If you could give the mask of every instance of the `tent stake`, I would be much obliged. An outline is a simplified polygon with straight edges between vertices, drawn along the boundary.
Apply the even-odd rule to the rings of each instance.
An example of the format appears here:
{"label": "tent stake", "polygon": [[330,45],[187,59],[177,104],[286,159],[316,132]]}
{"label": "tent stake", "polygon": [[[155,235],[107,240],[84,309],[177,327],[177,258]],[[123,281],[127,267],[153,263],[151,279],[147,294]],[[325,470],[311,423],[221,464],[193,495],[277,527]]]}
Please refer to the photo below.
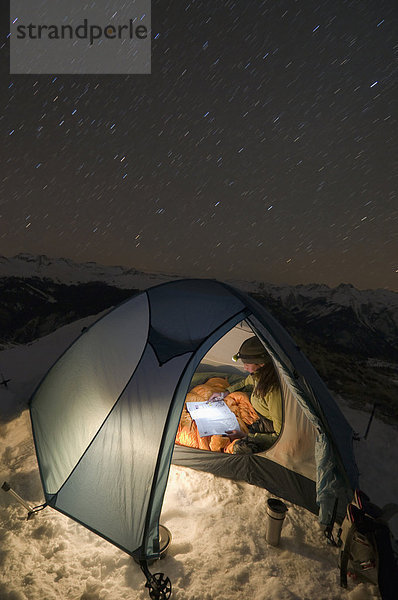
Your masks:
{"label": "tent stake", "polygon": [[24,500],[24,499],[11,488],[9,484],[5,481],[2,486],[2,489],[6,492],[10,492],[11,495],[23,506],[30,512],[34,509]]}
{"label": "tent stake", "polygon": [[366,440],[370,429],[371,423],[372,423],[376,408],[379,405],[376,403],[374,403],[373,407],[369,420],[364,436],[365,441]]}
{"label": "tent stake", "polygon": [[42,505],[36,507],[32,507],[17,493],[11,488],[9,484],[5,481],[2,485],[3,491],[8,492],[25,508],[28,512],[27,520],[29,520],[33,515],[46,507],[47,505],[46,503]]}

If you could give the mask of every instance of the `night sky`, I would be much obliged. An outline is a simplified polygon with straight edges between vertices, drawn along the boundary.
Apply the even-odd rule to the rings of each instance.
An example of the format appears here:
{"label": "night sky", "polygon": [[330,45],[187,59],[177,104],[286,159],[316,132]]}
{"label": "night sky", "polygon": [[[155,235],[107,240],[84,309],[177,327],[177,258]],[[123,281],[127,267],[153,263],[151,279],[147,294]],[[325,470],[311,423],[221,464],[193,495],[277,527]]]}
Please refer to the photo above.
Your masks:
{"label": "night sky", "polygon": [[1,27],[2,91],[0,121],[2,140],[0,186],[0,254],[10,256],[24,252],[181,275],[285,283],[351,283],[357,287],[398,289],[397,121],[397,13],[395,1],[372,0],[152,1],[152,75],[9,75],[8,18],[2,2]]}

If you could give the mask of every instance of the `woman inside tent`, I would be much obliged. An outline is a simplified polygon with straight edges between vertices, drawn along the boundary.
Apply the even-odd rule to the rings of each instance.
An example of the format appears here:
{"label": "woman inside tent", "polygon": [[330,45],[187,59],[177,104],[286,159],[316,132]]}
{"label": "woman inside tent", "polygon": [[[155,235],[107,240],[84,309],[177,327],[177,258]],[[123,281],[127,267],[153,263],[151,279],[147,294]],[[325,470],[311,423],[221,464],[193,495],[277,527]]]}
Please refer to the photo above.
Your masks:
{"label": "woman inside tent", "polygon": [[256,335],[244,341],[237,354],[232,358],[236,361],[242,360],[244,369],[250,374],[229,387],[224,392],[212,395],[210,401],[220,397],[225,398],[229,393],[239,390],[247,391],[250,395],[250,402],[260,418],[248,427],[250,432],[246,435],[238,430],[227,432],[231,440],[236,440],[233,449],[233,454],[242,454],[260,452],[267,449],[274,444],[282,429],[282,403],[280,387],[278,377],[271,359]]}

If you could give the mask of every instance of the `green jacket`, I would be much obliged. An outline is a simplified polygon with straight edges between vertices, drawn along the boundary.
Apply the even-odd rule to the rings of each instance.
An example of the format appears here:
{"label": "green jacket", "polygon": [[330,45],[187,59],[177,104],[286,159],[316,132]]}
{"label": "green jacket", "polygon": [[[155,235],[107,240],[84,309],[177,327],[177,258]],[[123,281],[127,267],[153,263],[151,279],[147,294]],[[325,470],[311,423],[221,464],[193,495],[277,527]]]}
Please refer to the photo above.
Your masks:
{"label": "green jacket", "polygon": [[267,447],[271,446],[279,435],[282,427],[283,418],[282,413],[282,403],[280,387],[273,387],[264,397],[257,395],[255,390],[256,382],[256,374],[250,374],[245,378],[243,378],[234,384],[229,386],[226,391],[229,393],[247,388],[251,390],[250,401],[257,413],[272,421],[275,433],[260,433],[248,434],[249,439]]}

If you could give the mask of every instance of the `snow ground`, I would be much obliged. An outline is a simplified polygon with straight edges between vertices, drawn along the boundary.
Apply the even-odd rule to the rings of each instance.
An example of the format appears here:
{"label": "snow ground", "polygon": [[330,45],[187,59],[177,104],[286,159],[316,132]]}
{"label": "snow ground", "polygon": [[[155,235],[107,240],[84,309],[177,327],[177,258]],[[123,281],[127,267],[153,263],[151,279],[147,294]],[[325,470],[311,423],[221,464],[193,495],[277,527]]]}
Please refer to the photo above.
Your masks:
{"label": "snow ground", "polygon": [[[161,522],[171,530],[173,539],[166,557],[151,567],[152,572],[162,571],[172,580],[174,600],[229,600],[233,598],[250,598],[254,600],[375,600],[379,597],[374,586],[350,582],[347,590],[340,589],[337,565],[338,551],[327,545],[316,518],[305,510],[290,504],[284,524],[280,546],[276,548],[266,545],[264,533],[268,492],[245,483],[237,483],[208,474],[172,466],[165,498]],[[149,596],[142,573],[131,557],[70,519],[49,508],[26,521],[26,512],[10,495],[0,491],[0,600],[147,600]],[[27,346],[12,347],[0,353],[0,369],[11,381],[8,389],[0,388],[0,484],[5,480],[32,505],[40,504],[43,500],[26,403],[28,398],[48,368],[90,320],[85,318]],[[396,429],[375,418],[367,440],[357,442],[356,451],[363,489],[379,504],[397,501],[398,494]],[[367,413],[354,410],[339,398],[341,407],[354,429],[363,435],[369,417]],[[398,516],[390,524],[398,536]]]}

